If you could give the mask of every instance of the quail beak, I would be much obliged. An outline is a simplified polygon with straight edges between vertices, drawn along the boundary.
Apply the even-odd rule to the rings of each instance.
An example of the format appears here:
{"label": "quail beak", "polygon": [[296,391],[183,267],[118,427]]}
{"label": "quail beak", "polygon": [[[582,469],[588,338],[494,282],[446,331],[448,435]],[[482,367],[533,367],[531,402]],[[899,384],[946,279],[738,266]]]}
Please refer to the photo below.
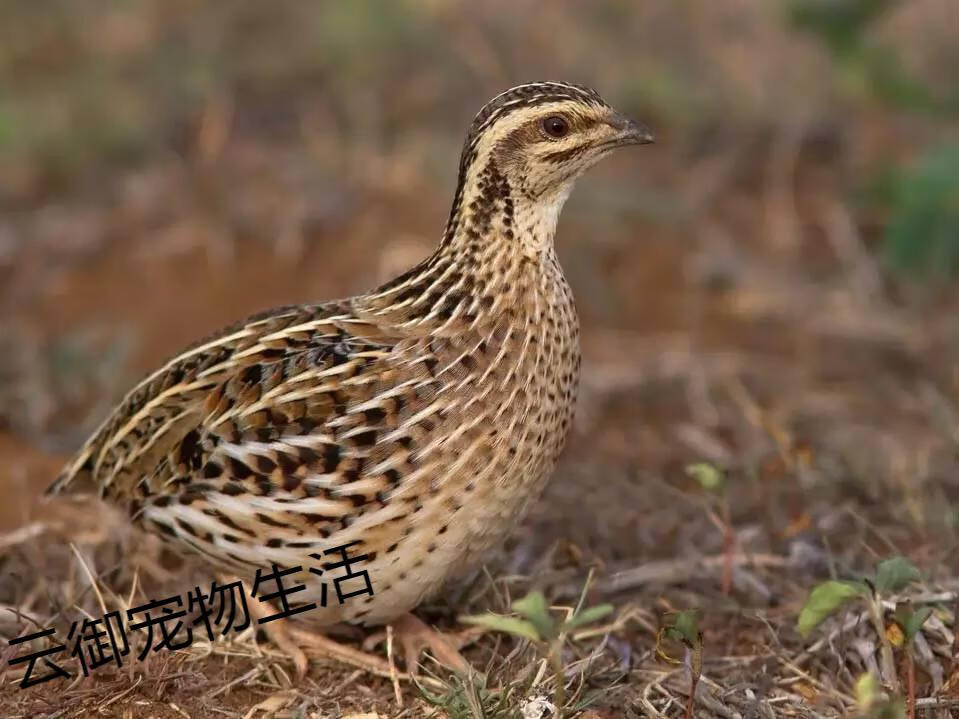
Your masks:
{"label": "quail beak", "polygon": [[654,143],[654,136],[649,128],[623,115],[614,112],[606,122],[617,131],[619,135],[617,145],[640,145]]}

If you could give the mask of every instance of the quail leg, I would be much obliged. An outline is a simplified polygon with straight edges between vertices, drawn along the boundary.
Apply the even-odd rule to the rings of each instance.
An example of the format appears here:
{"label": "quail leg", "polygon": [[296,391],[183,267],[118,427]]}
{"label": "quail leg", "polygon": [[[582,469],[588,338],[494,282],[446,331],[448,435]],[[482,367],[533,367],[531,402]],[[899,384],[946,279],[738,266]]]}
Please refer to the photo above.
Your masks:
{"label": "quail leg", "polygon": [[[471,668],[469,664],[462,656],[459,650],[482,634],[482,630],[472,628],[460,633],[450,634],[442,633],[430,627],[412,613],[408,613],[391,623],[395,638],[402,647],[407,672],[412,675],[416,675],[420,656],[424,649],[429,649],[433,656],[443,665],[461,674],[467,674]],[[363,644],[364,649],[370,649],[385,638],[385,632],[379,632],[367,638]]]}
{"label": "quail leg", "polygon": [[[286,651],[290,651],[296,665],[300,655],[306,663],[307,656],[319,658],[332,658],[379,676],[390,678],[396,676],[401,679],[406,679],[406,675],[391,672],[389,663],[370,653],[340,643],[318,632],[297,628],[286,628],[283,641],[288,641],[290,649],[280,646]],[[302,677],[305,672],[305,666],[302,674],[298,674]],[[297,672],[301,671],[297,664]],[[277,640],[271,634],[271,639]]]}
{"label": "quail leg", "polygon": [[[389,663],[376,656],[340,643],[318,632],[292,626],[288,620],[281,618],[258,625],[278,648],[293,660],[298,678],[303,678],[308,670],[309,658],[332,658],[380,676],[392,677]],[[258,620],[277,613],[268,603],[255,602],[247,602],[251,619]],[[220,582],[227,583],[237,581],[234,577],[221,577]]]}

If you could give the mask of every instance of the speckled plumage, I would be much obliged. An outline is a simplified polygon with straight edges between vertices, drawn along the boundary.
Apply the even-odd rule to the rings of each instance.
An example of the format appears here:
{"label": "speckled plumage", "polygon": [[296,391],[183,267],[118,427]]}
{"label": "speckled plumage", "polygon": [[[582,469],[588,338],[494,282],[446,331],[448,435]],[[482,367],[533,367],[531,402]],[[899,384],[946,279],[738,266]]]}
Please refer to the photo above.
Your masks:
{"label": "speckled plumage", "polygon": [[[535,83],[515,88],[493,99],[475,118],[462,153],[458,186],[446,230],[438,249],[420,265],[369,294],[322,304],[281,308],[249,318],[183,351],[133,389],[66,467],[50,492],[92,486],[101,496],[129,508],[132,518],[179,550],[194,550],[219,568],[250,579],[257,568],[316,564],[309,555],[353,541],[361,542],[351,551],[364,554],[375,595],[318,608],[302,616],[321,626],[343,621],[382,624],[409,610],[507,534],[543,486],[564,443],[572,416],[580,363],[578,326],[572,297],[551,243],[558,215],[576,177],[616,146],[649,141],[648,133],[613,111],[592,90],[562,83]],[[555,139],[543,131],[543,118],[560,115],[568,125],[568,136]],[[294,598],[301,602],[318,601],[319,582],[304,572],[300,577],[309,587]]]}

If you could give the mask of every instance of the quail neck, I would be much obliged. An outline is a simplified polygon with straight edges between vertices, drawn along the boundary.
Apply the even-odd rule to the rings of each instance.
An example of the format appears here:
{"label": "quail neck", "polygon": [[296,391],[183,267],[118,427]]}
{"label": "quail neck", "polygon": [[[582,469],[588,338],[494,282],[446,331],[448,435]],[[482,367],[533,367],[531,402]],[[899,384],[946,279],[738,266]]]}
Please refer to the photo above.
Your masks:
{"label": "quail neck", "polygon": [[458,181],[448,222],[440,245],[427,261],[381,288],[381,292],[372,294],[378,301],[395,293],[396,289],[418,275],[420,281],[443,273],[456,274],[461,272],[479,280],[474,289],[481,295],[495,289],[501,305],[506,306],[518,273],[537,269],[556,281],[556,290],[569,293],[555,256],[553,242],[560,214],[578,176],[618,146],[652,142],[650,131],[610,108],[593,90],[561,83],[533,83],[516,87],[492,99],[475,117],[462,151]]}
{"label": "quail neck", "polygon": [[[370,624],[391,623],[442,587],[447,579],[470,568],[513,528],[549,476],[571,424],[580,364],[578,326],[573,300],[552,246],[560,211],[577,177],[618,146],[650,142],[650,133],[611,108],[593,90],[565,83],[542,82],[518,86],[495,97],[476,115],[465,140],[450,216],[438,247],[426,260],[370,293],[323,303],[277,308],[243,320],[183,350],[132,389],[76,454],[50,488],[51,492],[90,490],[126,509],[132,520],[176,550],[198,554],[214,568],[249,579],[258,568],[311,566],[311,557],[347,544],[364,557],[374,593],[345,602],[331,602],[296,617],[320,627],[343,621]],[[298,602],[318,602],[323,584],[304,570]]]}

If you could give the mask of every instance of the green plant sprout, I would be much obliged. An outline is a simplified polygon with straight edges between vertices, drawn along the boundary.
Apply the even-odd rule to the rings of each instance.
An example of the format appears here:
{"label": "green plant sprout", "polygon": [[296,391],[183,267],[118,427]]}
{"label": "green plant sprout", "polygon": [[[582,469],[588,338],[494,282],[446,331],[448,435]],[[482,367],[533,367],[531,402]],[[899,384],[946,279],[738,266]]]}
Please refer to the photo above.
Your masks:
{"label": "green plant sprout", "polygon": [[704,613],[698,609],[679,611],[672,615],[670,619],[662,628],[657,639],[657,655],[669,663],[681,663],[667,654],[663,647],[663,638],[681,643],[684,649],[684,655],[681,662],[685,668],[690,682],[689,696],[686,704],[685,715],[686,719],[693,719],[694,713],[696,689],[701,676],[703,652],[703,636],[700,625]]}
{"label": "green plant sprout", "polygon": [[[893,648],[902,650],[906,674],[908,718],[913,719],[915,715],[915,673],[912,647],[916,636],[932,613],[932,607],[913,608],[910,602],[898,602],[892,617],[894,623],[887,629],[885,624],[882,603],[883,596],[898,592],[922,578],[919,571],[907,558],[897,556],[878,562],[874,576],[859,580],[829,580],[814,587],[801,610],[797,622],[797,629],[804,638],[829,617],[835,614],[850,601],[857,600],[864,602],[880,642],[882,676],[893,691],[898,692],[899,684],[893,653]],[[884,718],[893,714],[876,714]]]}
{"label": "green plant sprout", "polygon": [[733,572],[733,554],[736,546],[737,538],[735,530],[732,525],[730,504],[725,492],[725,475],[723,471],[711,463],[701,462],[685,466],[686,474],[697,482],[706,492],[715,497],[719,505],[719,514],[707,507],[707,512],[711,520],[723,534],[723,554],[724,558],[721,581],[721,587],[723,594],[728,596],[732,592]]}
{"label": "green plant sprout", "polygon": [[572,631],[597,621],[611,614],[615,609],[608,603],[583,609],[584,595],[575,609],[564,620],[554,616],[542,592],[534,591],[513,602],[511,607],[518,617],[487,613],[482,615],[461,617],[462,622],[479,626],[527,640],[545,649],[545,655],[557,679],[554,693],[554,703],[559,712],[565,701],[565,690],[563,676],[562,649],[567,637]]}
{"label": "green plant sprout", "polygon": [[878,563],[874,577],[860,580],[829,580],[814,587],[800,613],[797,623],[797,629],[802,637],[807,638],[814,629],[826,619],[834,614],[850,600],[857,598],[871,600],[881,595],[899,591],[911,583],[920,580],[919,570],[904,557],[896,556]]}

